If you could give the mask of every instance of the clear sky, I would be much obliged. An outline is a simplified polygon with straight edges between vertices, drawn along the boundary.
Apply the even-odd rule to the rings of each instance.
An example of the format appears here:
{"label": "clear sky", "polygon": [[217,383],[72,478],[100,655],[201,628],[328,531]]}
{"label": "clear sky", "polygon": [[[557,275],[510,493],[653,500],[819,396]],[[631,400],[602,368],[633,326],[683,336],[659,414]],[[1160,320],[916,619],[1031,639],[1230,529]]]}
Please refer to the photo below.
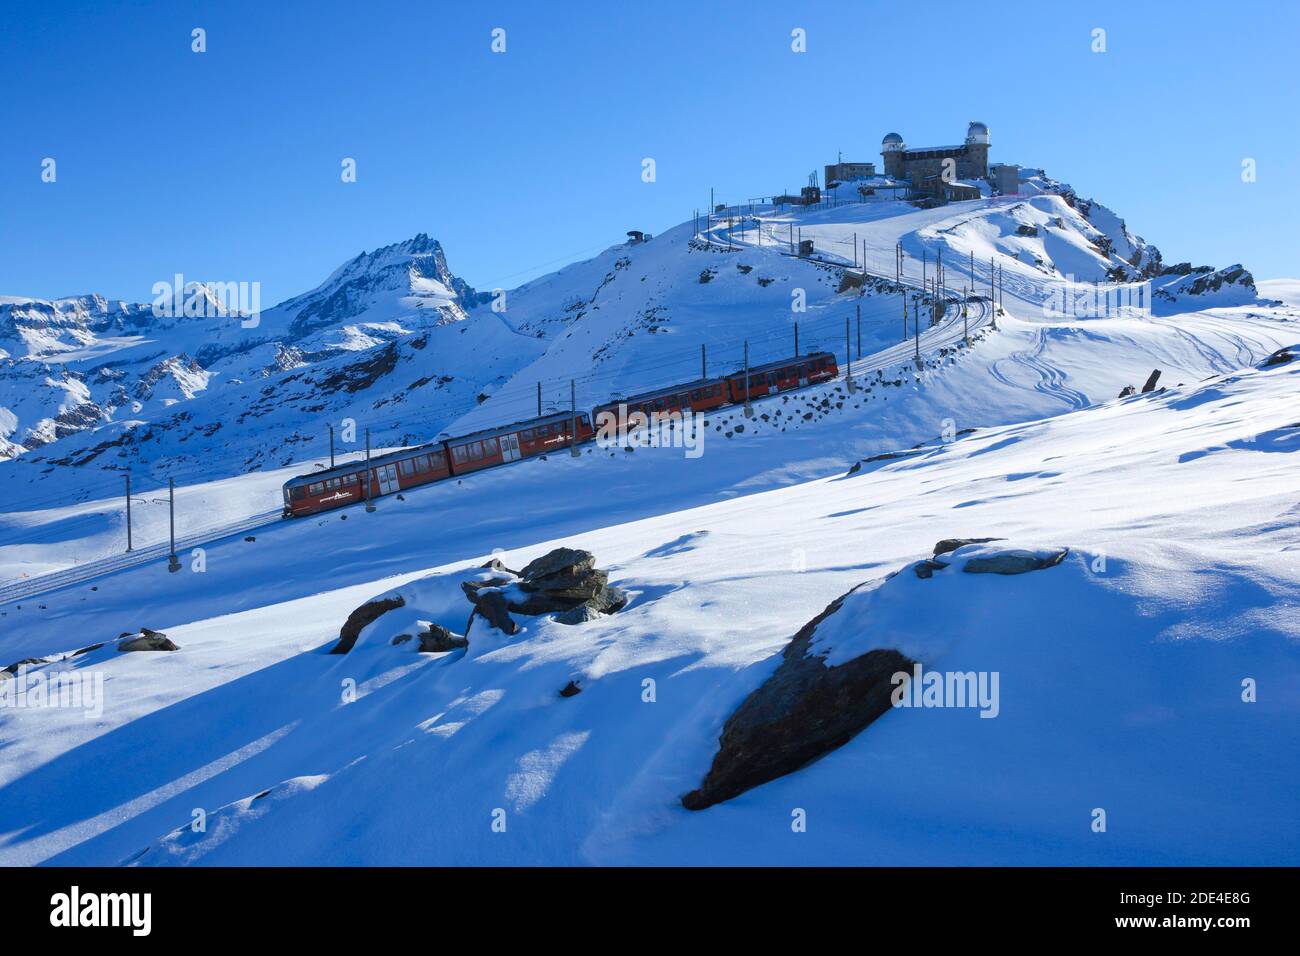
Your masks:
{"label": "clear sky", "polygon": [[[18,3],[4,0],[0,80],[0,294],[52,297],[92,292],[132,301],[152,301],[151,286],[181,271],[188,280],[261,281],[264,306],[312,288],[348,257],[425,231],[442,242],[453,270],[478,288],[510,287],[622,240],[627,229],[662,231],[706,204],[711,186],[728,202],[794,187],[834,157],[878,162],[881,136],[895,129],[913,146],[959,142],[972,118],[991,126],[991,159],[1038,166],[1112,208],[1172,260],[1223,266],[1240,260],[1260,278],[1300,275],[1296,230],[1300,220],[1300,3],[1233,2],[1027,4],[692,2],[258,2]],[[356,159],[357,183],[340,182],[343,158]],[[791,52],[791,30],[806,30],[807,53]],[[494,27],[506,29],[506,53],[489,49]],[[194,27],[206,29],[207,52],[191,52]],[[657,182],[641,182],[644,157],[657,161]],[[41,182],[44,158],[56,159],[57,182]],[[1257,182],[1241,182],[1244,158],[1256,160]],[[1094,28],[1106,30],[1106,53],[1092,53]]]}

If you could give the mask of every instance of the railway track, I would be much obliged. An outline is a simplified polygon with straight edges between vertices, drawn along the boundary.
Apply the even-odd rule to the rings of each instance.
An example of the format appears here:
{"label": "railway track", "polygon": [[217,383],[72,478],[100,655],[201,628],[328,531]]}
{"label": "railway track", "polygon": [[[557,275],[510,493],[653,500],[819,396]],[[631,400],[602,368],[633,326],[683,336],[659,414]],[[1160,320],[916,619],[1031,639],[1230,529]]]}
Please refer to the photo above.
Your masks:
{"label": "railway track", "polygon": [[[164,541],[80,564],[53,572],[0,584],[0,605],[11,604],[153,562],[165,562],[170,552],[168,542]],[[212,544],[274,524],[281,520],[281,507],[246,517],[236,521],[192,531],[176,539],[176,553],[180,555],[194,548]],[[961,300],[952,297],[944,320],[920,334],[921,355],[963,340],[964,330],[959,306]],[[850,375],[856,377],[874,371],[904,364],[913,360],[918,344],[910,338],[895,345],[850,362]],[[987,300],[971,300],[972,311],[967,326],[972,333],[990,323],[993,308]]]}

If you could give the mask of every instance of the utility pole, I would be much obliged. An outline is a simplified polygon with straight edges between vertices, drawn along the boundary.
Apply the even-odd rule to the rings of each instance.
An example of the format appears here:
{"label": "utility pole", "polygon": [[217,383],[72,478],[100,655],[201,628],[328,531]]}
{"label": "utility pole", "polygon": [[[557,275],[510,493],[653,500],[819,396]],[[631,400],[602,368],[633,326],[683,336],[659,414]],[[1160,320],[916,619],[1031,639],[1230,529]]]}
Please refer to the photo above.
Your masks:
{"label": "utility pole", "polygon": [[861,306],[860,303],[856,305],[856,320],[857,342],[857,352],[856,350],[857,359],[861,360]]}
{"label": "utility pole", "polygon": [[853,391],[853,385],[851,377],[851,368],[852,358],[850,332],[850,321],[846,315],[845,324],[846,348],[845,381],[847,389],[850,393]]}
{"label": "utility pole", "polygon": [[174,506],[174,479],[169,477],[169,529],[170,549],[168,567],[169,572],[176,572],[180,570],[181,566],[176,554],[175,541]]}
{"label": "utility pole", "polygon": [[963,286],[963,298],[962,311],[964,335],[964,342],[967,347],[970,344],[968,326],[968,306],[969,296],[967,288]]}
{"label": "utility pole", "polygon": [[542,386],[540,380],[536,384],[536,395],[537,417],[542,417]]}
{"label": "utility pole", "polygon": [[335,452],[334,431],[334,427],[331,422],[329,425],[330,464],[331,469],[335,468]]}
{"label": "utility pole", "polygon": [[798,322],[794,321],[794,354],[796,358],[799,354],[798,327]]}
{"label": "utility pole", "polygon": [[571,456],[575,458],[580,457],[580,452],[578,446],[578,434],[576,404],[576,381],[571,378],[571,414],[572,422],[571,445]]}
{"label": "utility pole", "polygon": [[132,532],[131,509],[131,481],[130,474],[125,474],[126,506],[127,554],[132,551]]}
{"label": "utility pole", "polygon": [[705,343],[701,343],[701,379],[707,379],[707,352]]}
{"label": "utility pole", "polygon": [[921,360],[919,350],[919,338],[920,334],[919,323],[919,314],[914,322],[915,338],[915,362],[918,372],[921,367]]}
{"label": "utility pole", "polygon": [[901,294],[903,309],[903,340],[905,341],[908,334],[907,327],[908,323],[907,304],[907,291],[905,287]]}
{"label": "utility pole", "polygon": [[365,455],[366,471],[365,480],[366,512],[372,513],[376,510],[373,503],[372,486],[372,474],[370,466],[371,453],[370,452],[370,440],[369,429],[365,428]]}
{"label": "utility pole", "polygon": [[754,415],[750,398],[749,354],[748,340],[744,341],[744,380],[745,384],[744,399],[744,416],[751,419]]}

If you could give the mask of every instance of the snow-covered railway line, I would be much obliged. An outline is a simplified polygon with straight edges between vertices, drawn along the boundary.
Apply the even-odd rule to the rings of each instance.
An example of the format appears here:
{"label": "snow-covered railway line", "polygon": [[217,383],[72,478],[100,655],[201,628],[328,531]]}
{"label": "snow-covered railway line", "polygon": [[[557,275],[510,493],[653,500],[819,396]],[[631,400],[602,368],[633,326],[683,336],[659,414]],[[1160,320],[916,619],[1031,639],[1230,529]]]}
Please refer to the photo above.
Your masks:
{"label": "snow-covered railway line", "polygon": [[[96,579],[155,561],[166,561],[171,551],[168,541],[163,541],[49,573],[0,585],[0,605],[10,604]],[[924,355],[962,342],[967,330],[972,333],[988,324],[993,314],[986,299],[971,300],[972,313],[963,323],[960,308],[950,308],[940,323],[921,332],[919,338],[920,354]],[[176,539],[177,554],[276,524],[282,519],[282,509],[278,507],[227,523],[197,530]],[[853,377],[906,364],[914,360],[918,347],[917,339],[910,338],[849,363],[849,376]],[[949,306],[960,305],[960,299],[950,299]]]}

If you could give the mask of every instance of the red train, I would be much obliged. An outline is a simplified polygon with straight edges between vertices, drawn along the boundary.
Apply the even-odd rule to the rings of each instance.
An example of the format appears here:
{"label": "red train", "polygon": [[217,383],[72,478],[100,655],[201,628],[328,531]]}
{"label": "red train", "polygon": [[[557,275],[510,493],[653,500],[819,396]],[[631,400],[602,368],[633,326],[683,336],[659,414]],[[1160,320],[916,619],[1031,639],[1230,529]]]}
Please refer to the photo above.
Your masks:
{"label": "red train", "polygon": [[[746,372],[739,372],[715,379],[702,379],[635,395],[598,406],[589,413],[555,413],[373,457],[368,462],[355,461],[290,479],[283,487],[285,517],[308,515],[583,443],[593,439],[602,413],[618,414],[619,405],[627,406],[627,413],[702,412],[745,401]],[[747,374],[750,400],[834,379],[839,371],[832,353],[818,352],[752,367]]]}

